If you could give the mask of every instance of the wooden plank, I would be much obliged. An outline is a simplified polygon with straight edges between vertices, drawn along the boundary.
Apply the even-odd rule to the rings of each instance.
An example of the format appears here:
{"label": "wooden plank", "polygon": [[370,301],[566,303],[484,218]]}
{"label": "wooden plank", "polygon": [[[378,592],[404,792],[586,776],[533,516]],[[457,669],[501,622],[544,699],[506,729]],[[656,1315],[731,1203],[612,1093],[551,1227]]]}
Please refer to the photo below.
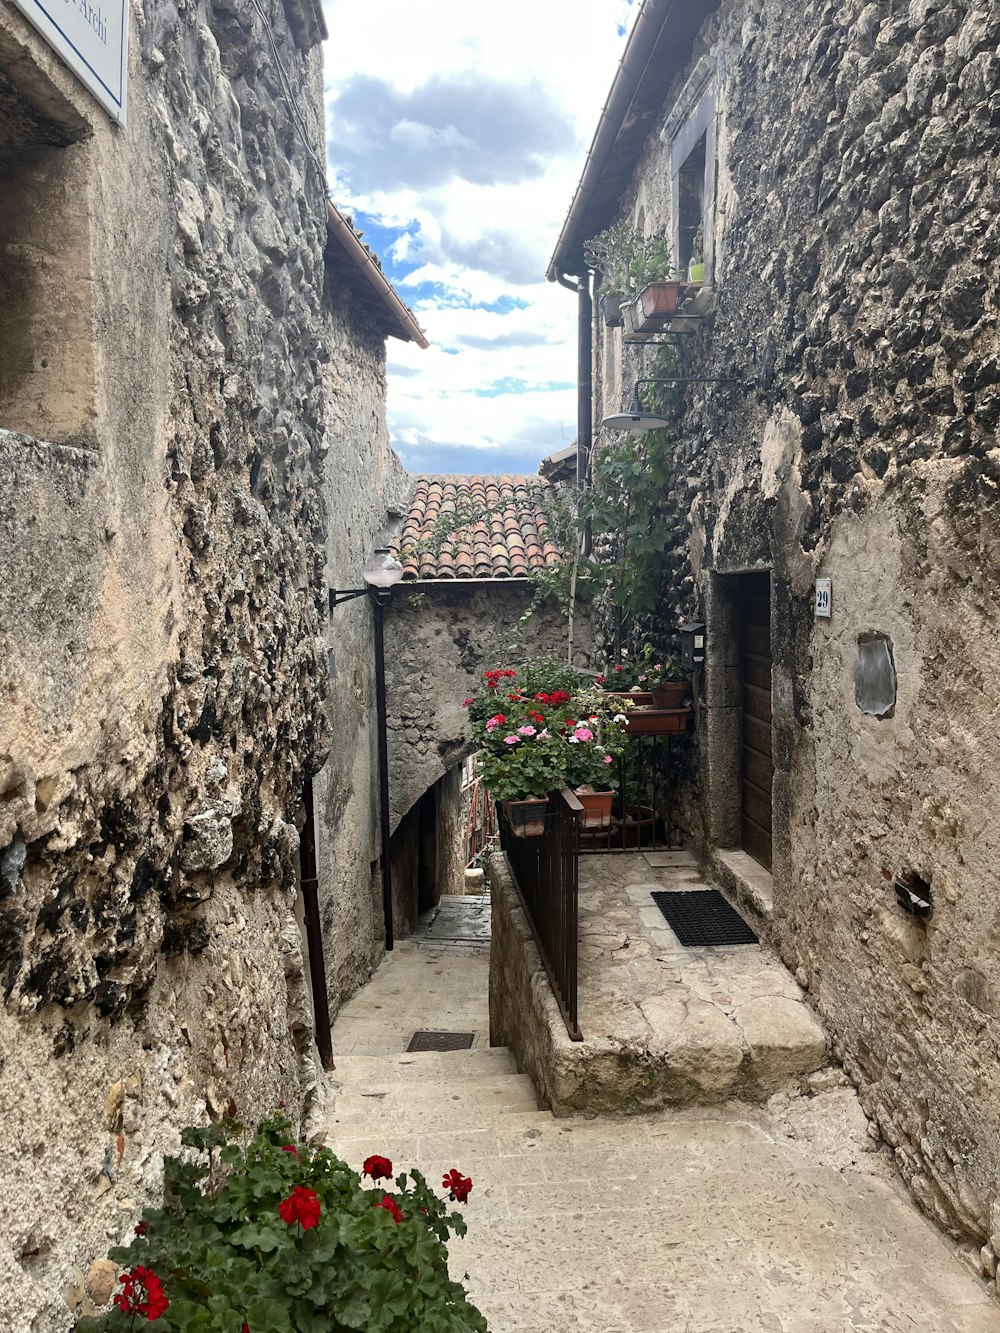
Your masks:
{"label": "wooden plank", "polygon": [[761,865],[770,871],[772,864],[772,845],[771,838],[766,831],[745,817],[742,821],[741,837],[742,849]]}
{"label": "wooden plank", "polygon": [[744,715],[769,723],[772,715],[770,690],[762,689],[746,683],[744,689]]}
{"label": "wooden plank", "polygon": [[744,625],[743,647],[745,652],[765,657],[771,659],[770,634],[769,626],[756,626]]}
{"label": "wooden plank", "polygon": [[770,758],[772,753],[772,738],[770,724],[766,722],[744,715],[743,722],[743,738],[744,746],[751,748]]}
{"label": "wooden plank", "polygon": [[743,816],[752,820],[765,829],[770,829],[771,817],[771,807],[770,792],[763,791],[744,779],[743,784],[743,800],[742,804]]}
{"label": "wooden plank", "polygon": [[743,777],[763,792],[771,794],[774,769],[772,761],[769,756],[749,747],[744,747],[743,754]]}
{"label": "wooden plank", "polygon": [[771,688],[771,674],[772,666],[770,657],[749,653],[745,653],[743,658],[745,683],[763,689],[769,693]]}

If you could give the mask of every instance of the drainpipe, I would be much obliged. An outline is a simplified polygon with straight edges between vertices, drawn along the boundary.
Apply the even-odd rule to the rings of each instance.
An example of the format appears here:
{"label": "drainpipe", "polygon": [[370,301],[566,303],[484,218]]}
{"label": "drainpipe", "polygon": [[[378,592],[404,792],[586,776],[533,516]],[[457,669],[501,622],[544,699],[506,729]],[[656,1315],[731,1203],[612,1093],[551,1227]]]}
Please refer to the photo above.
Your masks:
{"label": "drainpipe", "polygon": [[324,1070],[331,1071],[335,1068],[333,1054],[322,934],[319,910],[313,783],[310,777],[305,781],[303,796],[305,818],[300,840],[300,880],[303,902],[315,1027],[315,1039]]}
{"label": "drainpipe", "polygon": [[589,466],[592,443],[592,329],[593,311],[589,272],[585,269],[583,275],[577,279],[568,278],[560,269],[555,272],[556,282],[578,295],[578,367],[577,371],[578,389],[577,416],[577,485],[580,490],[585,486],[589,473]]}

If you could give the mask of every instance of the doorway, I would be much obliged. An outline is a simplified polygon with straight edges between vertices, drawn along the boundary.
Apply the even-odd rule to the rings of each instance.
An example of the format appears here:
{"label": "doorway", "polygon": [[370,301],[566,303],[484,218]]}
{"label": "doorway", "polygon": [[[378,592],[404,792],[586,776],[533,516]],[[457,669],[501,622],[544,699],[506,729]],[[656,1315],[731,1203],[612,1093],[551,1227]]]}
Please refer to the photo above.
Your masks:
{"label": "doorway", "polygon": [[739,650],[740,698],[742,716],[740,766],[741,799],[740,842],[741,848],[769,871],[772,865],[772,788],[773,772],[771,678],[772,666],[770,620],[770,576],[767,572],[740,574],[735,600],[736,622]]}

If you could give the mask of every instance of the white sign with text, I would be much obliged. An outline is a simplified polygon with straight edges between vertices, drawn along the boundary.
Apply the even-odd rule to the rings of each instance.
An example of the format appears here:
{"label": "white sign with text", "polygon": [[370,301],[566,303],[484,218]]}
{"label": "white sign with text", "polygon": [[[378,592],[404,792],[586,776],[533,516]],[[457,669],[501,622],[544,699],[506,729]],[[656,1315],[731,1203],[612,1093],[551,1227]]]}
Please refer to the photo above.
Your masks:
{"label": "white sign with text", "polygon": [[119,123],[126,124],[126,97],[128,50],[128,0],[37,0],[12,0],[89,90]]}
{"label": "white sign with text", "polygon": [[818,578],[815,585],[815,617],[820,618],[832,618],[832,580],[828,578]]}

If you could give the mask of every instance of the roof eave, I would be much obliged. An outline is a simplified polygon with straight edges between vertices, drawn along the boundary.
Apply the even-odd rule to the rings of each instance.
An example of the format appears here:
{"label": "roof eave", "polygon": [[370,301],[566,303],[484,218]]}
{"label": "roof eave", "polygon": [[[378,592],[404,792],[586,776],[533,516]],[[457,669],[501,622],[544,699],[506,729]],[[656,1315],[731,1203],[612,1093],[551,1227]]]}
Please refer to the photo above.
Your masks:
{"label": "roof eave", "polygon": [[[579,272],[582,262],[581,244],[610,223],[607,206],[595,209],[595,199],[616,156],[615,150],[624,127],[634,124],[630,117],[637,94],[648,71],[662,91],[661,104],[674,77],[688,60],[693,43],[706,17],[717,8],[721,0],[644,0],[627,42],[598,123],[572,203],[566,217],[546,273],[548,281],[557,281],[561,274]],[[619,161],[618,174],[630,179],[641,149],[641,143],[630,162]],[[671,26],[679,33],[676,43],[668,43]],[[643,118],[651,120],[651,113],[646,111]],[[654,54],[667,59],[653,61]]]}
{"label": "roof eave", "polygon": [[405,341],[411,341],[424,350],[429,346],[428,340],[412,312],[402,301],[382,272],[374,257],[363,243],[351,225],[330,200],[327,200],[327,236],[337,244],[355,272],[376,299],[386,315],[389,334]]}

